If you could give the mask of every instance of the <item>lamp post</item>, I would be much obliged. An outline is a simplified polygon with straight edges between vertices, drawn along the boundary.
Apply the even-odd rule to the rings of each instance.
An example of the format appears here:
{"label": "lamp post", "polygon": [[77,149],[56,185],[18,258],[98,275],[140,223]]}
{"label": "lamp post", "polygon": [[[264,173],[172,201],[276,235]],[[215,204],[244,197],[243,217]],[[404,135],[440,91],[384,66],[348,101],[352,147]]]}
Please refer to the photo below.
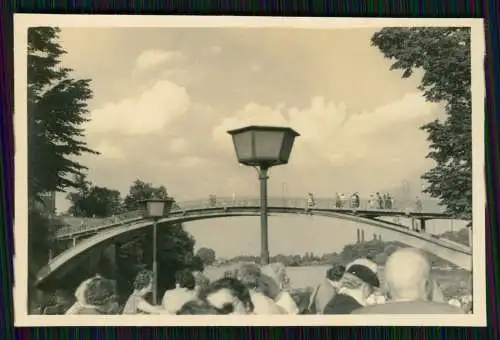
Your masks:
{"label": "lamp post", "polygon": [[158,302],[158,278],[157,255],[157,222],[159,218],[163,217],[169,213],[173,203],[173,199],[149,199],[141,201],[144,209],[144,216],[147,218],[152,218],[153,222],[153,255],[152,267],[153,275],[153,285],[152,289],[153,297],[153,303],[155,306]]}
{"label": "lamp post", "polygon": [[295,138],[300,135],[291,128],[268,126],[249,126],[242,128],[228,131],[232,138],[239,164],[255,167],[258,171],[260,183],[260,203],[261,245],[261,261],[264,265],[269,263],[268,224],[267,189],[268,170],[270,167],[289,163],[288,162]]}

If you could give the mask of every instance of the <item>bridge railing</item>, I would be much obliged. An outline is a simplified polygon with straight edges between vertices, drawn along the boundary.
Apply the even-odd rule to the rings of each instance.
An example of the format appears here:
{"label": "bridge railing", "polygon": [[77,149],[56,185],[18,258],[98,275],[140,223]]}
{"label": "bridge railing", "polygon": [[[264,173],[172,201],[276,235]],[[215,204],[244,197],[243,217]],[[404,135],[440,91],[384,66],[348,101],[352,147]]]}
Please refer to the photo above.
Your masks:
{"label": "bridge railing", "polygon": [[[311,202],[305,197],[300,198],[284,197],[268,197],[267,202],[269,207],[297,208],[306,210],[307,208],[318,209],[340,209],[348,211],[357,210],[392,211],[413,212],[417,210],[416,203],[408,201],[393,201],[390,208],[384,206],[381,208],[378,202],[365,199],[360,199],[359,206],[355,208],[351,200],[347,199],[341,202],[340,207],[338,201],[333,198],[316,198]],[[143,214],[143,210],[137,210],[101,219],[79,219],[71,218],[71,225],[62,222],[56,233],[56,237],[65,237],[91,231],[95,231],[119,225],[130,223],[142,218]],[[176,203],[170,212],[173,214],[191,210],[245,207],[260,207],[260,198],[252,197],[216,197],[215,199],[195,200]],[[424,203],[423,210],[427,212],[441,213],[443,209],[435,205],[432,210],[427,208]]]}

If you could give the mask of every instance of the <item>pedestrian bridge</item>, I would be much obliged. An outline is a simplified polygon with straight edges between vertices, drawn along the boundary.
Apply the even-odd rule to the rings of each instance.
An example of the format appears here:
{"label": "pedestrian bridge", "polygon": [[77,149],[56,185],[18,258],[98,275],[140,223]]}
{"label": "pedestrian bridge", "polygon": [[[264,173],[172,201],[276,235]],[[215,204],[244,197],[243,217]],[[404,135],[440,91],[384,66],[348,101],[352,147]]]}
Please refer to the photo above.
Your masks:
{"label": "pedestrian bridge", "polygon": [[[439,206],[424,203],[420,209],[412,208],[410,204],[402,202],[394,202],[392,209],[379,209],[366,200],[361,200],[358,208],[352,208],[347,205],[339,207],[335,199],[314,199],[314,205],[308,204],[307,199],[272,198],[268,200],[268,211],[270,216],[288,214],[307,214],[340,219],[363,224],[382,229],[391,236],[410,246],[420,248],[436,255],[464,269],[471,269],[471,261],[472,251],[469,247],[436,237],[425,232],[425,221],[436,219],[451,219],[451,217],[443,213]],[[139,232],[151,229],[153,221],[143,217],[142,211],[135,211],[105,219],[94,219],[86,220],[70,218],[64,218],[56,233],[57,239],[62,241],[67,240],[71,247],[55,257],[38,273],[37,282],[40,283],[59,271],[65,271],[94,250],[102,249],[117,242],[125,242]],[[171,224],[207,219],[241,216],[258,216],[260,212],[260,198],[218,198],[214,201],[207,200],[176,203],[168,216],[158,219],[158,225],[162,227]],[[401,217],[419,221],[420,228],[414,228],[380,219],[385,217]]]}

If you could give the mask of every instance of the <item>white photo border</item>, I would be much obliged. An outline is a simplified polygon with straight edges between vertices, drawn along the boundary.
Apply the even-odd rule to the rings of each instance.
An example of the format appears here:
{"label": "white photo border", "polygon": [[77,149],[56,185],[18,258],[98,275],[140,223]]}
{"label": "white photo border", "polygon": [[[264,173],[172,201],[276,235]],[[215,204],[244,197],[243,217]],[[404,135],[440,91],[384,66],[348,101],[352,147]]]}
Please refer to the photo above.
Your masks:
{"label": "white photo border", "polygon": [[[485,212],[486,203],[484,148],[484,108],[485,92],[484,69],[485,41],[483,19],[447,19],[429,18],[407,19],[385,18],[314,18],[210,16],[152,16],[130,15],[82,15],[14,14],[14,82],[15,102],[14,122],[15,144],[15,216],[14,231],[16,252],[14,258],[15,280],[13,295],[15,320],[15,326],[242,326],[456,326],[486,326],[487,321],[486,314]],[[207,315],[187,316],[102,315],[29,315],[27,309],[27,254],[28,220],[27,178],[27,28],[40,26],[63,27],[212,27],[243,27],[247,28],[280,27],[310,29],[344,29],[378,27],[406,27],[410,26],[471,27],[472,110],[473,168],[473,250],[473,292],[474,314],[463,315],[291,315],[211,316]]]}

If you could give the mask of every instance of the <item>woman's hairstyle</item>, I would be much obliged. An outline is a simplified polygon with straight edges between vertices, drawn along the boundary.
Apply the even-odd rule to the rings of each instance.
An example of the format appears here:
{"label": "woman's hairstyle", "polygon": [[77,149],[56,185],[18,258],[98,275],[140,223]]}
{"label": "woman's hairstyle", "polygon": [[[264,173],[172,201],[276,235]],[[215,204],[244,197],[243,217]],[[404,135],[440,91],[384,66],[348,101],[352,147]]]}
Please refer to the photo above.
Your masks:
{"label": "woman's hairstyle", "polygon": [[[209,285],[203,294],[203,298],[205,298],[209,295],[217,292],[223,289],[229,290],[233,296],[240,300],[248,311],[253,311],[254,306],[251,300],[250,293],[248,289],[242,282],[237,279],[233,278],[222,278],[215,281]],[[223,314],[230,314],[233,310],[233,305],[225,305],[218,310]]]}
{"label": "woman's hairstyle", "polygon": [[190,290],[194,289],[196,285],[196,281],[194,276],[192,272],[187,269],[186,269],[176,272],[175,277],[176,284],[178,284],[181,288],[185,288]]}
{"label": "woman's hairstyle", "polygon": [[334,263],[331,268],[327,270],[326,275],[327,278],[332,281],[339,281],[342,277],[346,269],[347,268],[343,265],[338,263]]}
{"label": "woman's hairstyle", "polygon": [[260,287],[261,283],[261,277],[262,273],[260,269],[257,265],[253,264],[243,264],[238,270],[237,277],[247,288],[254,289]]}
{"label": "woman's hairstyle", "polygon": [[133,283],[133,286],[135,290],[141,290],[147,287],[152,284],[153,280],[153,272],[149,270],[141,270],[136,276]]}
{"label": "woman's hairstyle", "polygon": [[193,300],[189,301],[182,306],[181,309],[176,312],[176,315],[219,315],[223,313],[220,310],[214,307],[204,300]]}
{"label": "woman's hairstyle", "polygon": [[115,285],[114,281],[100,277],[95,277],[88,283],[83,294],[86,302],[88,304],[96,306],[104,306],[116,298],[115,291]]}

